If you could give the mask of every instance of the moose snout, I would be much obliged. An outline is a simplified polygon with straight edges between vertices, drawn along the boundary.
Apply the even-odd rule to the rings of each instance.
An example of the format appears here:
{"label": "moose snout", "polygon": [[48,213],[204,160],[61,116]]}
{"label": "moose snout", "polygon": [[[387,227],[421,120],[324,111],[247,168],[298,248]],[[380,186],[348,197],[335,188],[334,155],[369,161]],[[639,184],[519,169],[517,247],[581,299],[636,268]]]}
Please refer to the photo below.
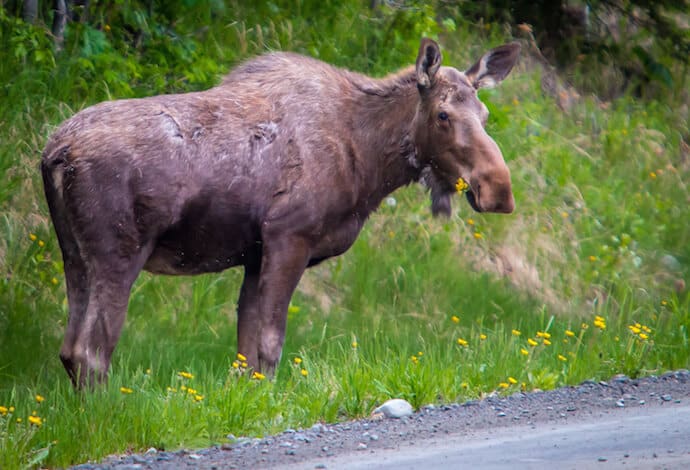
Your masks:
{"label": "moose snout", "polygon": [[510,173],[507,166],[503,165],[503,168],[497,169],[489,173],[485,173],[471,179],[471,197],[471,203],[475,210],[482,212],[507,213],[512,213],[515,208],[515,203],[511,184]]}

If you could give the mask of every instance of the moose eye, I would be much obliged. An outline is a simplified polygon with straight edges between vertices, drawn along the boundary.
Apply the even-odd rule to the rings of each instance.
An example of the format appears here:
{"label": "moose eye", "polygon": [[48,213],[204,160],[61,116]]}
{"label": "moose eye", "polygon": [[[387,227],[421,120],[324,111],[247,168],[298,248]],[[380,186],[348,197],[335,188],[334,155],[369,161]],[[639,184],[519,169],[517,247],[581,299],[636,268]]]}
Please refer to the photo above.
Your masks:
{"label": "moose eye", "polygon": [[447,121],[448,119],[448,114],[445,112],[443,111],[438,114],[438,119],[443,121]]}

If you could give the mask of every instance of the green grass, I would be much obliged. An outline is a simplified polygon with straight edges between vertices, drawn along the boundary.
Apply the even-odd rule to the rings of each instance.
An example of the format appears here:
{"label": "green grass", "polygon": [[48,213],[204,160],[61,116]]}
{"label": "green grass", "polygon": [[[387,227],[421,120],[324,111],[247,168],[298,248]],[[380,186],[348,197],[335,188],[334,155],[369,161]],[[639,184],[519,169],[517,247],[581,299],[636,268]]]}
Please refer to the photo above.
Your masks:
{"label": "green grass", "polygon": [[[486,49],[508,39],[500,26],[479,29],[446,21],[444,32],[430,8],[374,14],[355,2],[322,6],[300,3],[298,13],[279,3],[217,12],[213,18],[190,15],[179,27],[179,34],[156,35],[153,25],[150,48],[130,49],[126,60],[116,32],[74,28],[82,37],[52,62],[41,55],[41,33],[14,23],[2,32],[0,140],[0,401],[0,468],[63,466],[130,450],[203,446],[226,441],[226,435],[262,435],[288,428],[367,415],[381,400],[403,397],[415,406],[475,398],[498,389],[500,393],[549,388],[623,373],[636,376],[689,366],[690,297],[682,284],[688,273],[689,168],[680,148],[680,133],[689,126],[681,103],[639,102],[628,96],[605,105],[585,96],[566,114],[541,92],[539,73],[521,65],[498,89],[481,93],[491,112],[488,129],[499,144],[512,171],[517,210],[510,216],[476,214],[458,197],[450,220],[431,218],[427,193],[415,186],[395,192],[396,206],[384,205],[372,217],[350,252],[308,271],[293,299],[283,357],[275,381],[253,379],[235,368],[235,309],[241,274],[238,270],[191,278],[141,276],[133,290],[127,323],[114,358],[109,385],[90,393],[74,393],[57,356],[67,316],[61,257],[48,218],[37,167],[41,149],[54,126],[81,107],[106,99],[208,87],[238,59],[270,49],[292,49],[377,76],[412,63],[421,34],[441,36],[445,62],[466,67]],[[22,55],[15,37],[37,36],[38,46]],[[181,370],[194,374],[190,380],[178,376]],[[202,20],[209,26],[203,31],[193,25]],[[42,425],[29,423],[33,412]]]}

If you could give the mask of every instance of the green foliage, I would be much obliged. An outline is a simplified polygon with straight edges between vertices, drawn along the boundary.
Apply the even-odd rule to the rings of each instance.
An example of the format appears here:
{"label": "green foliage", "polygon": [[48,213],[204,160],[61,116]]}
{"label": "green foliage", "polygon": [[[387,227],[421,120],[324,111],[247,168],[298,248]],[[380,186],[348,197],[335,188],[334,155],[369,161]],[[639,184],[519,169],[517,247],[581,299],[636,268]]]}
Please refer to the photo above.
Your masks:
{"label": "green foliage", "polygon": [[[228,434],[255,436],[309,424],[368,415],[385,398],[404,397],[416,406],[479,397],[487,393],[550,388],[622,372],[634,376],[690,366],[690,298],[684,286],[690,261],[687,150],[687,89],[682,86],[679,63],[645,49],[634,53],[652,71],[656,59],[672,74],[657,69],[659,83],[674,86],[670,94],[649,93],[647,102],[626,96],[610,103],[582,97],[567,114],[542,93],[539,73],[521,67],[499,88],[480,93],[492,113],[487,128],[501,148],[512,172],[517,211],[513,216],[474,214],[459,197],[451,219],[434,220],[429,214],[427,194],[417,186],[401,190],[373,216],[349,253],[309,270],[293,300],[282,362],[274,382],[252,378],[236,362],[234,312],[241,275],[237,269],[217,275],[173,279],[142,274],[133,289],[127,324],[115,355],[109,385],[92,393],[75,394],[57,356],[68,313],[60,255],[48,217],[36,163],[52,127],[76,111],[97,101],[207,88],[237,61],[271,49],[293,50],[372,75],[382,75],[413,63],[421,35],[439,38],[446,63],[466,68],[488,48],[510,39],[501,23],[482,21],[472,25],[457,5],[411,2],[402,7],[385,2],[375,11],[356,1],[233,2],[179,0],[171,2],[94,2],[66,27],[64,48],[56,53],[45,25],[28,25],[15,17],[16,8],[0,9],[0,176],[0,468],[64,466],[131,449],[192,447],[224,442]],[[586,59],[575,72],[591,78]],[[49,10],[38,16],[49,22]]]}

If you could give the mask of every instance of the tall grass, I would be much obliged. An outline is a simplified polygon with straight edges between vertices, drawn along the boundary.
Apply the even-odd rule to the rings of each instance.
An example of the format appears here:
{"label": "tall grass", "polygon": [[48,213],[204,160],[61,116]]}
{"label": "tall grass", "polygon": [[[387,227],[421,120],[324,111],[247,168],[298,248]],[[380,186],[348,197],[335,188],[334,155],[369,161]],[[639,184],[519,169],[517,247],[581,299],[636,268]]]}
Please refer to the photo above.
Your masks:
{"label": "tall grass", "polygon": [[[61,466],[130,450],[203,446],[226,441],[226,435],[261,435],[285,428],[366,415],[378,403],[390,397],[404,397],[417,406],[432,402],[462,400],[492,392],[542,389],[623,373],[635,376],[688,366],[689,301],[684,285],[689,260],[687,158],[681,149],[681,131],[687,128],[687,107],[669,102],[639,102],[628,96],[607,104],[585,96],[566,114],[541,92],[540,73],[525,62],[498,89],[481,93],[491,112],[488,129],[502,149],[512,171],[518,211],[510,216],[476,214],[458,197],[450,220],[431,218],[427,193],[417,186],[400,190],[374,214],[350,252],[308,271],[292,301],[283,358],[275,381],[254,379],[235,366],[235,308],[241,276],[237,270],[192,278],[140,277],[133,290],[127,323],[115,355],[109,385],[90,393],[75,394],[57,357],[67,315],[61,257],[49,222],[37,168],[40,152],[53,127],[77,110],[99,100],[208,87],[241,58],[270,49],[291,49],[377,76],[413,63],[420,35],[440,36],[446,63],[466,67],[486,49],[508,39],[500,25],[477,28],[456,18],[436,18],[431,7],[372,12],[355,2],[298,3],[296,11],[279,2],[251,7],[239,3],[210,15],[196,10],[159,39],[153,24],[147,25],[155,41],[149,50],[133,49],[123,58],[116,32],[74,28],[69,34],[81,35],[63,55],[40,57],[42,33],[2,15],[0,79],[3,84],[0,114],[0,258],[3,272],[0,281],[0,467]],[[16,45],[18,37],[36,38],[37,45],[22,55]]]}

